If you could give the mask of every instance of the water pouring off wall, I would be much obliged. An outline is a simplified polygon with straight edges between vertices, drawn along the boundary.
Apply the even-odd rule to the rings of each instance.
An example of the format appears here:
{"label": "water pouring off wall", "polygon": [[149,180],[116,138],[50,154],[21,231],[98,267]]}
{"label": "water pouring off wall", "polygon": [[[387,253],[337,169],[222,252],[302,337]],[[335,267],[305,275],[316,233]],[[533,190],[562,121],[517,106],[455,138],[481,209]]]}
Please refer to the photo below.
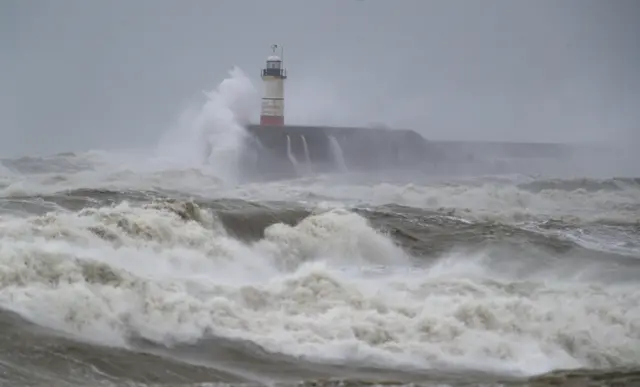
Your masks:
{"label": "water pouring off wall", "polygon": [[294,154],[293,153],[291,143],[291,138],[288,134],[286,137],[287,143],[287,156],[291,163],[298,172],[299,169],[299,165],[297,160]]}
{"label": "water pouring off wall", "polygon": [[305,136],[301,134],[300,138],[301,138],[304,154],[305,162],[304,164],[305,168],[305,172],[308,176],[314,174],[314,169],[309,150],[308,144]]}
{"label": "water pouring off wall", "polygon": [[305,158],[306,161],[308,165],[311,165],[311,160],[308,145],[306,139],[304,135],[301,135],[302,142],[304,150]]}
{"label": "water pouring off wall", "polygon": [[329,139],[331,152],[336,165],[340,172],[347,172],[348,170],[344,157],[344,153],[337,139],[333,135],[329,135]]}

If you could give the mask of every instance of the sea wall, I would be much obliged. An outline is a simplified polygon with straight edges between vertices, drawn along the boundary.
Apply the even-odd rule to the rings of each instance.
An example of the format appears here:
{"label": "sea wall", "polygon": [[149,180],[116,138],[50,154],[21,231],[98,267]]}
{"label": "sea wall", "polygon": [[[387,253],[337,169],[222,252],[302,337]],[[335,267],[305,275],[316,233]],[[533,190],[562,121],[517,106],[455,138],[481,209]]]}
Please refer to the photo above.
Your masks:
{"label": "sea wall", "polygon": [[265,180],[294,177],[311,171],[320,173],[346,169],[350,172],[392,170],[419,170],[423,172],[447,173],[451,172],[488,173],[519,172],[528,173],[560,163],[571,158],[575,148],[567,144],[464,141],[428,141],[415,131],[409,130],[347,127],[307,126],[272,126],[250,125],[246,127],[249,134],[246,142],[245,155],[242,159],[244,175]]}
{"label": "sea wall", "polygon": [[391,168],[417,168],[426,160],[442,157],[435,154],[438,150],[429,144],[423,137],[414,131],[348,127],[296,126],[272,126],[250,125],[246,128],[251,135],[247,142],[247,152],[254,154],[247,156],[245,169],[252,170],[258,174],[290,176],[299,172],[295,168],[306,168],[311,166],[315,172],[326,172],[345,168],[351,171],[375,170]]}

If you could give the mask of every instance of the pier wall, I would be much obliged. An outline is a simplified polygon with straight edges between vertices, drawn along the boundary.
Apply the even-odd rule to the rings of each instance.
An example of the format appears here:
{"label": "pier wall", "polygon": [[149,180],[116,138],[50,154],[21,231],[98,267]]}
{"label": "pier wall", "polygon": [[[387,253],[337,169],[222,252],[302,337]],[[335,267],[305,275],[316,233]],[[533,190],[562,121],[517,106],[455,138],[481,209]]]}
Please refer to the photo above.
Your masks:
{"label": "pier wall", "polygon": [[[292,173],[293,164],[289,156],[289,148],[292,155],[299,164],[312,164],[315,172],[327,172],[340,168],[338,157],[343,159],[349,171],[362,171],[386,168],[417,168],[425,160],[438,158],[437,149],[416,132],[409,130],[389,130],[368,128],[309,126],[275,126],[249,125],[246,130],[251,134],[248,147],[258,158],[253,168],[271,174],[279,172],[285,175]],[[341,152],[340,157],[335,152]]]}
{"label": "pier wall", "polygon": [[247,156],[243,160],[245,171],[253,176],[268,179],[293,177],[300,174],[300,168],[312,167],[314,172],[327,172],[341,170],[339,159],[343,159],[344,163],[349,171],[372,171],[388,169],[412,169],[421,170],[439,165],[457,165],[466,164],[476,167],[483,163],[489,166],[510,163],[504,160],[519,160],[520,165],[533,162],[540,159],[553,160],[561,160],[570,156],[571,148],[565,144],[444,141],[429,141],[413,130],[365,128],[355,127],[301,126],[292,125],[282,126],[250,125],[246,127],[249,134],[246,148]]}

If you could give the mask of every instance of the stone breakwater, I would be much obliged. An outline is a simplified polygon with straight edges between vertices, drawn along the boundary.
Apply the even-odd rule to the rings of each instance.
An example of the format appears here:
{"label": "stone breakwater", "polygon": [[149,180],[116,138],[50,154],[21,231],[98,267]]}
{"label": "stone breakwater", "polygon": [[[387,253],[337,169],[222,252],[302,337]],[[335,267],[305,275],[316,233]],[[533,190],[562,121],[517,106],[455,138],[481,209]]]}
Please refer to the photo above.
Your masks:
{"label": "stone breakwater", "polygon": [[243,168],[248,174],[270,178],[286,178],[300,174],[300,170],[312,166],[315,172],[328,172],[346,168],[350,171],[372,171],[388,169],[410,169],[423,170],[427,166],[446,164],[456,165],[465,164],[477,165],[479,161],[486,161],[491,156],[491,167],[500,167],[499,159],[542,159],[561,160],[572,155],[570,146],[562,144],[540,143],[519,143],[440,141],[429,141],[413,130],[385,129],[358,127],[296,126],[272,126],[250,125],[246,128],[250,134],[245,150],[248,154],[243,160]]}

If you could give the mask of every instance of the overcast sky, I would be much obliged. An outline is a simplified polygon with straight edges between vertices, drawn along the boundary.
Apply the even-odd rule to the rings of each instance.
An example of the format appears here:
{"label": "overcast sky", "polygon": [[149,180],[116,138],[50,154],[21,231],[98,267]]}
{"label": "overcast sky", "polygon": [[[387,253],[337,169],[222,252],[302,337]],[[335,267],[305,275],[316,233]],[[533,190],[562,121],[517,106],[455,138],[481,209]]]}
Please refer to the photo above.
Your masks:
{"label": "overcast sky", "polygon": [[617,139],[640,142],[640,0],[148,0],[0,0],[0,153],[7,154],[105,148],[153,146],[187,105],[202,102],[202,91],[213,89],[237,65],[261,88],[259,73],[273,43],[284,45],[289,76],[286,87],[286,117],[288,123],[358,125],[377,123],[419,130],[426,138],[558,141],[572,140],[593,141]]}

